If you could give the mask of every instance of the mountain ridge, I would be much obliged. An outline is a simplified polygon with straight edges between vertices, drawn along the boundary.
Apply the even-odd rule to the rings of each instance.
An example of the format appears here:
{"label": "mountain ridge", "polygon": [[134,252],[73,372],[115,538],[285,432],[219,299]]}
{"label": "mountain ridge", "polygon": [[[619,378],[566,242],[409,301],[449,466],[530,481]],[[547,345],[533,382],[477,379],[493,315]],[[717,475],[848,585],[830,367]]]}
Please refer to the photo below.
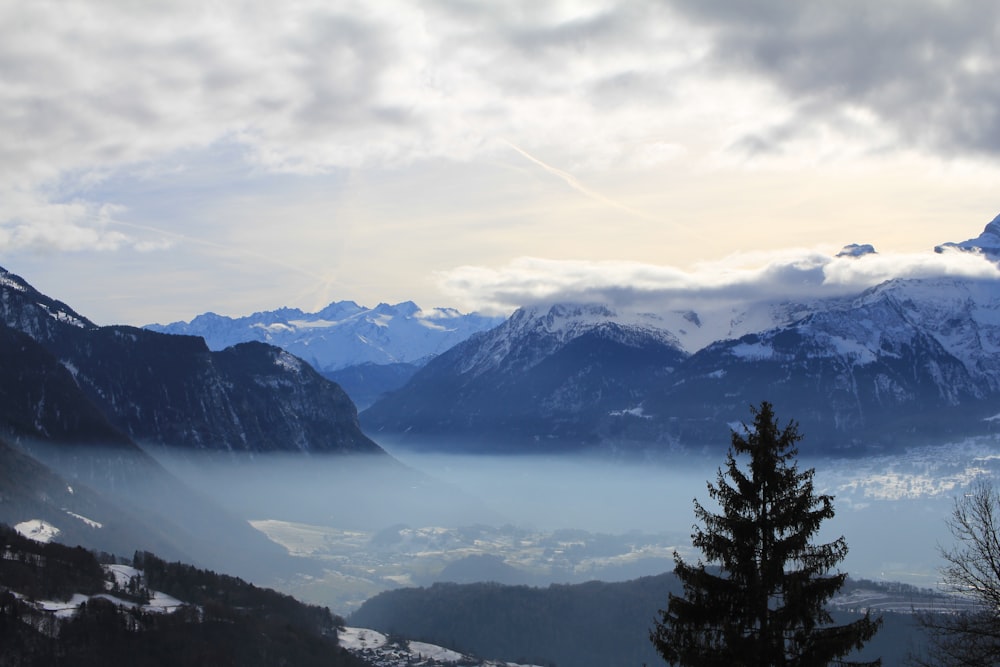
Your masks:
{"label": "mountain ridge", "polygon": [[[75,399],[79,405],[93,404],[113,427],[106,436],[110,440],[115,429],[137,441],[159,445],[237,451],[289,451],[323,453],[340,452],[384,454],[382,449],[360,431],[355,405],[340,387],[319,375],[312,367],[276,346],[248,342],[220,352],[212,352],[201,337],[166,334],[123,325],[97,326],[65,305],[38,292],[22,278],[0,268],[0,321],[8,330],[21,332],[40,346],[70,375],[59,380],[68,395],[76,387],[87,399]],[[48,377],[60,377],[55,370]]]}
{"label": "mountain ridge", "polygon": [[[844,455],[896,447],[930,438],[978,435],[995,431],[996,400],[1000,400],[1000,280],[940,275],[928,278],[895,278],[858,292],[797,301],[760,300],[709,313],[689,311],[621,315],[604,304],[560,304],[520,308],[503,325],[472,337],[428,363],[408,383],[361,412],[362,423],[374,433],[420,448],[477,450],[481,446],[450,437],[457,431],[465,439],[479,431],[493,431],[498,450],[539,451],[594,449],[647,455],[725,445],[731,428],[739,425],[747,407],[767,398],[800,421],[810,436],[808,452]],[[678,354],[672,361],[650,356],[646,380],[637,382],[635,377],[605,383],[599,399],[581,400],[588,386],[582,379],[595,368],[586,354],[562,365],[550,362],[583,330],[596,336],[598,319],[607,326],[630,327]],[[628,366],[628,345],[606,351],[599,365],[604,369]],[[532,369],[543,367],[554,371],[546,380],[552,393],[540,392]],[[695,329],[698,337],[725,330],[729,334],[699,347],[691,345]],[[1000,215],[979,238],[989,240],[993,229],[1000,230]],[[866,261],[867,249],[840,261]],[[558,420],[558,429],[545,423]]]}
{"label": "mountain ridge", "polygon": [[259,341],[276,345],[307,361],[323,374],[366,363],[386,364],[395,363],[421,364],[476,332],[498,325],[503,319],[474,313],[464,314],[452,308],[436,308],[424,310],[410,300],[394,304],[380,303],[373,308],[366,308],[353,301],[337,301],[312,314],[296,308],[281,308],[236,318],[210,313],[199,315],[188,322],[146,325],[146,329],[159,332],[202,336],[211,350],[220,350],[240,342]]}

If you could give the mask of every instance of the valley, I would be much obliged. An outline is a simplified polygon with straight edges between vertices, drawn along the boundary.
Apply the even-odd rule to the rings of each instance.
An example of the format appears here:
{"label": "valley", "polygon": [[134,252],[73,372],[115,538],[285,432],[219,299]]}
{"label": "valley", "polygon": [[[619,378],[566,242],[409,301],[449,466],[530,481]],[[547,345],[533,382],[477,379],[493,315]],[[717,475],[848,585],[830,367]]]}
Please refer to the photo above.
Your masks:
{"label": "valley", "polygon": [[[267,583],[312,603],[327,605],[345,616],[380,591],[447,581],[462,583],[481,581],[540,586],[591,581],[620,581],[672,571],[674,550],[691,557],[692,498],[707,502],[706,482],[713,478],[721,460],[707,455],[680,456],[639,465],[610,460],[561,457],[502,457],[419,454],[389,447],[392,454],[419,475],[388,480],[383,470],[314,459],[304,462],[259,458],[242,464],[160,460],[180,478],[231,511],[238,511],[252,526],[292,556],[299,574],[280,574]],[[816,468],[818,491],[833,494],[836,514],[819,538],[846,537],[850,550],[844,566],[852,578],[938,590],[939,547],[951,540],[945,524],[955,501],[977,480],[1000,480],[1000,441],[991,436],[860,459],[803,459],[801,466]]]}

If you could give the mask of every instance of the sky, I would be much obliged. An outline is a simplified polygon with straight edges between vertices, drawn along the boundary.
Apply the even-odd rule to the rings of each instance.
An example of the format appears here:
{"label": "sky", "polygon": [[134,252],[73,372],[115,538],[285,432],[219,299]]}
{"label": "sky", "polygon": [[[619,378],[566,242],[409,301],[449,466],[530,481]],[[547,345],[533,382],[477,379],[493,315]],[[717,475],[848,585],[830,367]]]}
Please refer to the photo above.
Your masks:
{"label": "sky", "polygon": [[[898,274],[990,271],[966,257],[933,254],[934,245],[976,237],[1000,210],[1000,5],[990,1],[628,0],[481,0],[91,1],[0,2],[0,264],[99,324],[171,322],[209,311],[236,316],[287,305],[313,311],[344,298],[368,306],[412,300],[423,306],[502,313],[530,301],[593,298],[656,301],[663,292],[740,285],[747,289],[779,290],[801,278],[818,289],[860,285]],[[880,254],[848,266],[832,257],[848,243],[871,243]]]}

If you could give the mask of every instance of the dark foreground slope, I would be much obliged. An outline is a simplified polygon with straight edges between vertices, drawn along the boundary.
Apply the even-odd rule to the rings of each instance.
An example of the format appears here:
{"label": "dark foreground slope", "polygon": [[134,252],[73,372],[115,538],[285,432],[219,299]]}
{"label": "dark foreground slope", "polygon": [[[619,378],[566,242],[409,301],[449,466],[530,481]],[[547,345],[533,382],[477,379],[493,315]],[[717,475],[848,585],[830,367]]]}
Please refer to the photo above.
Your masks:
{"label": "dark foreground slope", "polygon": [[356,408],[342,389],[318,374],[312,367],[277,347],[261,343],[248,343],[212,353],[201,338],[163,334],[127,326],[99,327],[64,304],[38,292],[22,278],[0,268],[0,323],[31,338],[71,375],[76,386],[116,429],[138,442],[195,449],[256,452],[280,451],[385,455],[382,450],[359,430]]}
{"label": "dark foreground slope", "polygon": [[[343,623],[326,609],[305,605],[287,596],[250,585],[239,579],[177,563],[168,563],[148,553],[137,554],[134,563],[140,574],[121,582],[88,551],[56,544],[38,544],[0,525],[0,542],[5,556],[0,561],[0,665],[88,667],[195,665],[284,665],[353,667],[365,664],[337,646],[337,627]],[[181,601],[180,607],[149,605],[155,590]],[[66,608],[58,614],[45,608]]]}
{"label": "dark foreground slope", "polygon": [[[350,625],[372,628],[387,633],[396,633],[433,643],[446,644],[460,650],[531,664],[582,667],[606,667],[610,665],[663,665],[647,636],[659,609],[666,607],[669,593],[679,594],[682,586],[672,573],[617,583],[594,582],[538,588],[487,583],[471,584],[436,584],[428,588],[389,590],[369,600],[347,619]],[[886,612],[884,627],[855,659],[869,660],[882,656],[884,667],[903,665],[908,653],[923,643],[913,615]],[[842,624],[851,612],[835,611],[835,621]],[[901,609],[909,610],[904,600]]]}

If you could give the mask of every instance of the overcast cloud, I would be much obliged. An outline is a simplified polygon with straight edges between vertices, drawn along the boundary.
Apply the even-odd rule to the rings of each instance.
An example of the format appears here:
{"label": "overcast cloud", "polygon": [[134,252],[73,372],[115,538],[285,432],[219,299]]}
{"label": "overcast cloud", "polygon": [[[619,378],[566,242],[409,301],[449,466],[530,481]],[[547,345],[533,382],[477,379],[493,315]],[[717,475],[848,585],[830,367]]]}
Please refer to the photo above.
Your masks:
{"label": "overcast cloud", "polygon": [[560,261],[521,257],[500,268],[465,266],[441,274],[442,289],[490,311],[505,312],[522,305],[562,302],[581,303],[604,303],[624,309],[656,312],[666,310],[695,309],[753,301],[820,298],[854,294],[893,278],[927,278],[951,276],[985,280],[1000,280],[1000,266],[980,254],[956,251],[903,254],[872,254],[861,257],[836,257],[814,251],[789,249],[778,252],[735,255],[716,262],[704,263],[689,271],[668,267],[629,262],[596,262]]}
{"label": "overcast cloud", "polygon": [[[452,0],[234,2],[40,2],[0,4],[0,260],[29,274],[55,253],[65,257],[66,279],[50,274],[59,297],[78,297],[86,287],[71,277],[92,266],[95,292],[125,282],[147,292],[154,277],[170,309],[192,315],[214,305],[192,303],[190,294],[163,291],[165,273],[191,266],[191,279],[232,294],[229,311],[289,305],[296,295],[354,299],[431,298],[445,274],[446,295],[486,307],[557,289],[582,266],[604,290],[633,290],[647,278],[702,282],[699,271],[655,265],[650,247],[664,247],[665,265],[719,257],[690,255],[695,246],[712,253],[774,248],[773,232],[788,246],[875,240],[901,233],[887,209],[913,220],[912,237],[953,213],[933,242],[966,239],[1000,207],[990,203],[1000,151],[999,9],[989,2],[782,2],[519,1],[492,3]],[[769,221],[760,239],[728,227],[737,208],[748,221]],[[273,270],[266,284],[249,284],[245,273],[262,262]],[[824,238],[840,227],[872,230],[875,238]],[[119,320],[167,319],[128,312],[125,305],[101,314]],[[534,286],[516,288],[529,263]],[[139,297],[120,291],[124,304]]]}
{"label": "overcast cloud", "polygon": [[783,123],[744,138],[743,146],[757,150],[782,151],[783,143],[820,123],[847,133],[886,131],[887,150],[915,145],[946,155],[984,155],[994,158],[1000,153],[1000,64],[995,56],[1000,30],[1000,6],[989,1],[923,2],[897,0],[875,3],[853,0],[834,3],[767,0],[735,3],[722,0],[676,2],[672,5],[696,21],[713,29],[710,60],[721,69],[752,74],[774,82],[793,102],[794,115]]}

